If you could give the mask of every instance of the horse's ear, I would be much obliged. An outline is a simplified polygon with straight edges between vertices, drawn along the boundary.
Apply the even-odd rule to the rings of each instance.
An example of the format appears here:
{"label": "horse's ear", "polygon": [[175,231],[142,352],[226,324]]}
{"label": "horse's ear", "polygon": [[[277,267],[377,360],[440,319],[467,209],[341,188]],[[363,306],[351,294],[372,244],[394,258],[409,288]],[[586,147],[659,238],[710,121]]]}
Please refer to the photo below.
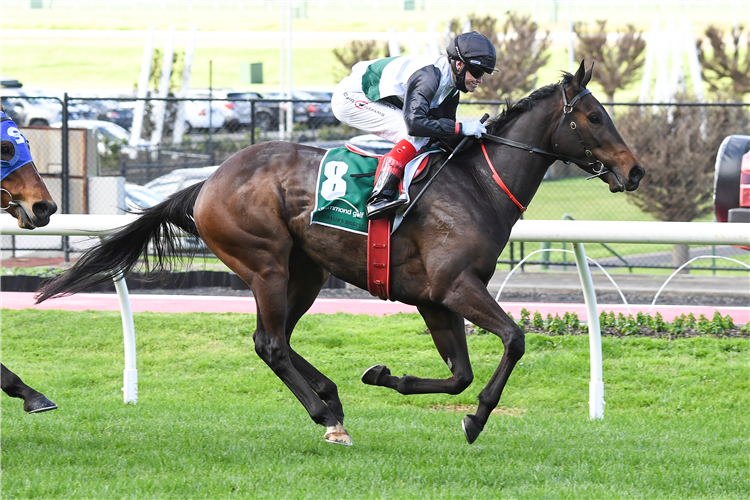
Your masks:
{"label": "horse's ear", "polygon": [[585,60],[582,60],[576,73],[574,81],[579,88],[585,88],[585,86],[588,81],[586,78]]}
{"label": "horse's ear", "polygon": [[[583,76],[583,80],[579,83],[581,88],[585,88],[590,81],[592,77],[593,72],[594,62],[592,61],[591,65],[588,70],[586,70]],[[583,67],[584,64],[582,60],[581,66]]]}

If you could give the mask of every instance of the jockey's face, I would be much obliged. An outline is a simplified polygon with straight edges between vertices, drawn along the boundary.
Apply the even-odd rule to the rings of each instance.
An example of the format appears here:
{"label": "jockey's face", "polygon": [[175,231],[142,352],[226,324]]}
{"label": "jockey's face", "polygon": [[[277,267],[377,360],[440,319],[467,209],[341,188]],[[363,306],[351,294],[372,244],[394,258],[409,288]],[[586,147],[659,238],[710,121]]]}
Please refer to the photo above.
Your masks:
{"label": "jockey's face", "polygon": [[[482,82],[483,72],[474,70],[475,73],[480,73],[480,77],[475,77],[470,70],[475,68],[467,68],[464,81],[467,92],[471,93],[475,91]],[[463,69],[464,63],[460,61],[456,61],[456,67],[459,72]]]}

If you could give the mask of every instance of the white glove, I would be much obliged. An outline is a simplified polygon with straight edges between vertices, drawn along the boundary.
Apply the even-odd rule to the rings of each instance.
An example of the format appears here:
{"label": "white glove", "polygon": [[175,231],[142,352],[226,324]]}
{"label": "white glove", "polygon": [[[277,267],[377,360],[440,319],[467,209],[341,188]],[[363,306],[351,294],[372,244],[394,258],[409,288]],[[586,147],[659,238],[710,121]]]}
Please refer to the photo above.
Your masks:
{"label": "white glove", "polygon": [[481,138],[483,134],[487,132],[485,127],[479,120],[465,123],[461,123],[461,134],[467,136],[474,136],[477,138]]}

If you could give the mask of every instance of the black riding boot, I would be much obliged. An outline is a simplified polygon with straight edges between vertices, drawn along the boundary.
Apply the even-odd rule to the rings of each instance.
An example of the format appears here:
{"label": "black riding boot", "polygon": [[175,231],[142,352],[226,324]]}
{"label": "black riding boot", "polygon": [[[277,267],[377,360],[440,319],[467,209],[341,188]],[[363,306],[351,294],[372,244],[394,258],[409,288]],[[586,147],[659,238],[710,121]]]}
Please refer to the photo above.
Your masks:
{"label": "black riding boot", "polygon": [[401,180],[397,175],[385,171],[381,171],[377,178],[373,192],[367,202],[366,213],[368,220],[374,220],[389,216],[399,208],[406,203],[406,199],[399,199],[399,185]]}

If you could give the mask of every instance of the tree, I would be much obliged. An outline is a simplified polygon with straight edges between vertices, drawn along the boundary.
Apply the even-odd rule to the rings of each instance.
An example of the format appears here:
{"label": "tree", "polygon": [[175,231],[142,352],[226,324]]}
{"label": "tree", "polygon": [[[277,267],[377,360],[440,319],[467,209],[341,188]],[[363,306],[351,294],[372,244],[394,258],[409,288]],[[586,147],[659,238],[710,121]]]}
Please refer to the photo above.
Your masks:
{"label": "tree", "polygon": [[643,53],[646,43],[642,36],[642,32],[638,31],[633,25],[627,25],[627,30],[623,33],[618,34],[616,41],[611,45],[607,42],[606,20],[597,21],[598,29],[590,32],[585,23],[575,23],[574,30],[578,39],[576,50],[579,57],[594,63],[593,79],[601,84],[608,100],[613,103],[615,91],[626,88],[640,77],[638,71],[643,67],[645,60]]}
{"label": "tree", "polygon": [[702,77],[709,85],[712,90],[729,93],[732,97],[742,99],[743,94],[750,93],[750,36],[746,37],[746,45],[743,49],[740,45],[740,38],[744,27],[741,25],[731,33],[732,47],[728,49],[724,44],[725,33],[712,25],[706,29],[705,34],[713,50],[710,54],[703,49],[703,40],[699,39],[697,43],[699,60],[702,66]]}
{"label": "tree", "polygon": [[[474,14],[467,15],[471,28],[486,36],[496,48],[497,55],[496,67],[500,70],[491,75],[484,75],[482,84],[474,93],[474,98],[490,100],[504,100],[517,99],[536,87],[536,72],[549,61],[548,49],[551,43],[548,30],[541,38],[537,39],[538,26],[528,15],[521,15],[508,11],[500,33],[496,28],[498,19],[490,15],[482,16]],[[461,23],[456,17],[448,23],[452,36],[459,34]]]}
{"label": "tree", "polygon": [[[147,96],[157,95],[159,88],[162,74],[163,54],[160,49],[155,48],[152,57],[151,68],[149,78]],[[170,77],[168,97],[173,97],[175,91],[181,87],[184,68],[184,51],[176,51],[173,52],[172,63],[172,71]],[[144,109],[144,116],[141,137],[150,140],[151,133],[155,125],[152,119],[152,115],[155,101],[148,100]],[[177,107],[175,102],[168,102],[166,106],[164,123],[168,125],[164,127],[162,135],[162,140],[166,140],[170,127],[176,118],[176,113]],[[133,87],[137,87],[137,82]]]}
{"label": "tree", "polygon": [[381,44],[374,40],[352,40],[345,47],[333,49],[333,53],[340,65],[335,67],[333,71],[337,82],[350,74],[352,68],[357,62],[375,59],[382,57],[389,54],[387,44]]}
{"label": "tree", "polygon": [[[740,130],[747,130],[748,117],[741,108],[712,106],[700,107],[676,106],[662,108],[654,114],[648,108],[635,108],[617,119],[617,126],[624,140],[637,155],[647,172],[638,189],[628,194],[628,200],[641,210],[663,221],[692,221],[712,213],[713,180],[716,156],[720,145],[724,138]],[[678,266],[687,261],[687,246],[683,245],[673,250],[673,265]],[[706,122],[711,126],[702,126]]]}

